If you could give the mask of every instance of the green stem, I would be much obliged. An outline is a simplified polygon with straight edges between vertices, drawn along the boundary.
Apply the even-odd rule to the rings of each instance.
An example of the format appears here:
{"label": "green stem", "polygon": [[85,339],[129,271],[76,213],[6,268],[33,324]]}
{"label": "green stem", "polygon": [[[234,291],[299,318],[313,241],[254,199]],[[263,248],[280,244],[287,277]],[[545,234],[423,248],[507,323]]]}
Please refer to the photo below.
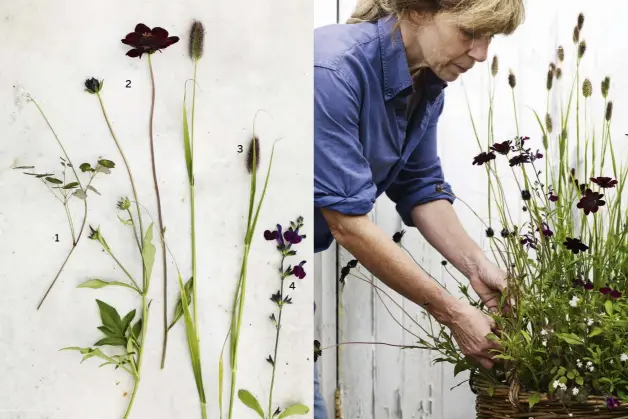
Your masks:
{"label": "green stem", "polygon": [[68,221],[71,232],[72,240],[73,244],[76,243],[75,233],[72,218],[67,204],[67,200],[64,204],[64,207]]}
{"label": "green stem", "polygon": [[[140,231],[140,235],[142,242],[142,249],[143,247],[143,241],[144,235],[143,224],[140,209],[140,205],[136,187],[133,176],[131,171],[130,166],[114,131],[106,112],[105,106],[100,93],[97,93],[97,96],[100,103],[102,112],[107,125],[111,135],[116,145],[125,165],[130,181],[135,202],[136,209],[138,214],[139,225]],[[141,254],[141,248],[140,251]]]}
{"label": "green stem", "polygon": [[143,357],[143,350],[146,340],[146,335],[148,327],[148,310],[146,302],[146,289],[142,295],[142,323],[141,342],[138,342],[138,349],[137,374],[135,379],[133,392],[128,406],[125,414],[124,419],[128,419],[139,387],[140,379],[140,375]]}
{"label": "green stem", "polygon": [[[104,248],[107,252],[114,260],[127,276],[132,282],[137,289],[140,290],[140,289],[137,283],[131,275],[124,267],[121,263],[115,256],[111,250],[107,247]],[[143,290],[144,293],[147,290]]]}
{"label": "green stem", "polygon": [[138,388],[139,388],[139,378],[135,378],[134,381],[134,386],[130,401],[127,407],[124,417],[124,419],[128,419],[129,416],[134,403]]}
{"label": "green stem", "polygon": [[193,288],[193,315],[197,339],[200,340],[200,336],[197,311],[197,284],[196,259],[196,243],[195,220],[195,196],[193,168],[194,156],[195,105],[196,91],[196,77],[198,60],[194,60],[194,67],[193,92],[192,104],[191,127],[190,150],[191,157],[192,175],[190,186],[191,206],[191,224],[192,266]]}
{"label": "green stem", "polygon": [[279,305],[279,312],[276,329],[276,336],[274,350],[272,369],[272,374],[269,395],[268,418],[272,418],[272,402],[274,386],[276,370],[278,348],[279,338],[281,326],[281,322],[283,310],[283,293],[285,276],[284,275],[284,268],[285,254],[283,254],[281,262],[281,281],[280,294],[282,301]]}
{"label": "green stem", "polygon": [[[57,274],[49,286],[37,308],[38,311],[58,279],[62,271],[80,240],[86,224],[87,214],[87,199],[83,200],[84,207],[83,220],[78,234],[75,240],[73,238],[73,246],[71,249]],[[82,184],[74,165],[71,160],[57,134],[40,106],[33,98],[29,98],[35,105],[44,119],[61,149],[67,161],[70,165],[77,182],[82,190],[83,188]]]}
{"label": "green stem", "polygon": [[[148,59],[151,81],[152,91],[149,130],[152,171],[157,204],[158,218],[162,252],[162,266],[164,279],[163,286],[163,312],[164,328],[163,347],[164,357],[167,346],[168,334],[168,315],[167,292],[167,266],[165,242],[165,233],[163,223],[161,201],[157,177],[155,161],[154,142],[153,126],[154,124],[154,114],[156,87],[151,58],[151,54],[148,54]],[[145,278],[145,288],[149,279]]]}

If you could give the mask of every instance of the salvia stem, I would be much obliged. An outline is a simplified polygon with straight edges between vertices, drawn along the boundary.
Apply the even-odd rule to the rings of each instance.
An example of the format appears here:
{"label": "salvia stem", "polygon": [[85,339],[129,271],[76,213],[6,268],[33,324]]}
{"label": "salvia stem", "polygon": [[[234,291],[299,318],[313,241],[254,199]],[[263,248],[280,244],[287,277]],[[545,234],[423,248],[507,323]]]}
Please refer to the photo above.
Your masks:
{"label": "salvia stem", "polygon": [[[279,313],[276,328],[276,334],[274,350],[272,368],[271,382],[270,387],[269,394],[269,398],[268,417],[272,419],[272,402],[276,370],[279,339],[283,309],[283,301],[279,305]],[[283,253],[281,263],[281,280],[280,295],[283,300],[284,292],[284,267],[285,255]]]}

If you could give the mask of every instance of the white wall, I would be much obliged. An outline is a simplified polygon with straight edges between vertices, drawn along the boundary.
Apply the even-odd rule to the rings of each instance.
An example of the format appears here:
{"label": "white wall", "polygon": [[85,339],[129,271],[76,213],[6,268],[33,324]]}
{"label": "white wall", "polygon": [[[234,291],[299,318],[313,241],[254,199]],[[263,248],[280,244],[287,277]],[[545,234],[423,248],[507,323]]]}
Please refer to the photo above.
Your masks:
{"label": "white wall", "polygon": [[[478,150],[465,99],[465,88],[483,143],[486,143],[490,59],[497,53],[500,63],[494,109],[496,142],[511,139],[516,135],[511,94],[507,81],[508,69],[512,68],[517,77],[516,103],[521,134],[530,136],[532,149],[541,148],[541,134],[531,109],[535,109],[542,116],[545,112],[547,70],[550,60],[555,60],[557,46],[563,44],[567,57],[563,70],[567,77],[557,84],[550,97],[550,108],[554,121],[559,121],[561,100],[566,104],[572,79],[575,48],[572,42],[572,30],[579,12],[585,12],[585,24],[581,39],[586,39],[588,47],[581,65],[581,82],[586,76],[592,80],[594,91],[588,110],[589,128],[594,127],[599,139],[603,114],[603,100],[600,93],[600,83],[606,75],[611,76],[610,99],[614,101],[614,119],[611,132],[617,155],[625,155],[626,145],[624,139],[627,131],[623,118],[627,105],[622,98],[628,90],[628,82],[624,76],[628,61],[627,47],[623,41],[628,34],[624,19],[628,10],[628,3],[616,0],[593,3],[580,0],[562,0],[553,2],[527,2],[527,20],[513,36],[495,38],[487,62],[479,65],[447,88],[445,109],[439,125],[440,153],[446,177],[461,200],[472,206],[481,216],[487,217],[485,170],[470,165]],[[343,397],[343,418],[402,418],[467,419],[475,417],[473,396],[467,384],[450,389],[467,378],[460,375],[455,378],[450,366],[431,366],[430,360],[436,356],[425,351],[403,350],[382,346],[348,345],[341,349],[340,381]],[[339,341],[376,341],[411,345],[415,339],[396,325],[370,285],[350,278],[341,299],[342,317],[339,326]],[[325,347],[336,343],[336,324],[329,311],[335,311],[335,302],[331,298],[334,279],[335,248],[317,257],[322,274],[319,298],[328,298],[320,303],[328,307],[322,324],[316,325]],[[425,269],[438,279],[445,280],[452,290],[456,285],[442,270],[440,257],[415,230],[407,233],[403,241]],[[371,216],[390,235],[402,226],[391,201],[382,195]],[[488,251],[488,245],[483,226],[459,200],[454,206],[468,232]],[[335,353],[323,353],[321,368],[329,375],[323,378],[325,395],[331,403],[336,382],[329,376],[335,362]],[[345,21],[353,6],[353,0],[340,1],[340,22]],[[420,322],[427,322],[424,316],[413,304],[396,297]],[[517,190],[513,189],[509,198],[516,208],[520,205]],[[342,249],[339,256],[341,266],[352,258]],[[397,318],[401,318],[400,311],[387,300],[386,305]],[[575,135],[575,124],[568,129],[571,135]]]}
{"label": "white wall", "polygon": [[[265,177],[273,139],[283,138],[277,145],[270,183],[249,259],[249,279],[240,350],[238,388],[250,389],[266,407],[271,368],[265,360],[274,346],[274,329],[267,317],[276,309],[269,297],[280,287],[277,269],[280,258],[274,246],[263,239],[262,231],[304,215],[307,239],[297,247],[305,265],[309,275],[290,291],[294,304],[285,308],[274,401],[283,407],[300,401],[311,406],[312,390],[311,376],[313,267],[311,234],[312,130],[312,4],[307,2],[205,2],[194,0],[171,2],[102,2],[25,0],[0,5],[0,129],[3,145],[0,149],[0,256],[0,377],[0,418],[121,419],[132,389],[129,377],[92,359],[81,365],[79,353],[58,351],[65,346],[89,346],[100,338],[97,297],[125,312],[138,307],[138,298],[124,289],[75,289],[89,277],[123,281],[123,274],[86,234],[41,311],[34,308],[71,245],[63,208],[42,184],[11,167],[30,164],[43,171],[57,170],[61,151],[34,105],[23,98],[27,92],[41,104],[74,162],[93,161],[100,156],[117,162],[116,170],[95,184],[103,196],[91,196],[88,223],[100,228],[117,255],[137,275],[141,270],[129,230],[116,219],[115,205],[121,195],[132,195],[122,161],[108,133],[96,98],[82,91],[87,77],[104,78],[107,110],[132,167],[142,202],[157,216],[149,158],[148,125],[150,87],[147,60],[126,58],[127,47],[119,41],[139,23],[164,27],[182,41],[153,56],[157,90],[155,125],[156,156],[168,242],[185,279],[190,276],[189,201],[182,143],[181,103],[185,81],[192,77],[192,64],[187,55],[188,28],[193,18],[201,20],[207,29],[204,59],[199,63],[196,114],[196,171],[198,274],[202,358],[209,417],[218,418],[217,389],[218,357],[229,325],[231,305],[241,263],[248,205],[249,178],[237,146],[248,142],[256,110],[263,109],[256,126],[262,146],[260,173]],[[182,322],[171,332],[166,369],[159,370],[162,336],[162,273],[159,243],[150,295],[152,302],[143,375],[132,418],[200,418],[199,405]],[[168,258],[170,317],[178,296],[174,263]],[[258,417],[236,400],[238,419]],[[75,202],[71,212],[80,223],[82,208]]]}

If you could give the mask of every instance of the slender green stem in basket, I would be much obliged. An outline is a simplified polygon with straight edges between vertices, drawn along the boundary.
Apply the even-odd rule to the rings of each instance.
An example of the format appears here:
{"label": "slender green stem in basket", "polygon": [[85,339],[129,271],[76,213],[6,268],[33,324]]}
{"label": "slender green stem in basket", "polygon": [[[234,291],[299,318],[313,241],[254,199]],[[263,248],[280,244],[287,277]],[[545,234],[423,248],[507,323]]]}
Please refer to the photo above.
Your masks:
{"label": "slender green stem in basket", "polygon": [[[279,312],[276,329],[276,334],[274,351],[273,355],[272,372],[269,394],[268,418],[272,418],[273,409],[272,408],[272,402],[275,379],[276,370],[279,339],[283,309],[283,304],[279,304]],[[286,254],[282,255],[281,266],[282,277],[281,280],[280,294],[283,298],[284,282],[284,275],[283,277],[284,267],[285,255]]]}
{"label": "slender green stem in basket", "polygon": [[[163,284],[163,305],[164,327],[164,332],[163,343],[164,351],[167,346],[168,332],[168,323],[167,318],[168,314],[167,293],[167,266],[165,240],[163,237],[165,233],[162,214],[161,200],[158,183],[156,168],[154,146],[154,136],[153,132],[155,99],[156,90],[155,81],[151,58],[151,54],[148,54],[148,60],[151,79],[152,91],[149,129],[150,145],[150,149],[152,168],[153,179],[157,203],[158,229],[160,233],[162,254]],[[148,280],[145,280],[144,289],[148,289]]]}
{"label": "slender green stem in basket", "polygon": [[[78,235],[74,236],[74,232],[72,235],[72,246],[60,268],[47,289],[37,306],[37,310],[39,310],[60,276],[60,275],[70,258],[78,244],[84,230],[86,224],[87,212],[87,200],[83,199],[83,218]],[[28,99],[33,102],[44,119],[56,140],[72,170],[75,177],[76,181],[81,189],[84,190],[74,164],[73,164],[56,132],[49,121],[39,104],[31,97]],[[73,225],[70,213],[68,213],[69,222],[72,230],[73,230]]]}

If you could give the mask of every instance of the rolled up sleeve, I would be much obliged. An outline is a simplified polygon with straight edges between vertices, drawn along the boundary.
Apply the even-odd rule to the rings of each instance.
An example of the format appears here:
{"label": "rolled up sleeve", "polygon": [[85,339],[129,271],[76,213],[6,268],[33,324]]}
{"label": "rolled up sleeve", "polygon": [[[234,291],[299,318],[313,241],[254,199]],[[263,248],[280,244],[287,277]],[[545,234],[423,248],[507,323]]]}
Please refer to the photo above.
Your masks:
{"label": "rolled up sleeve", "polygon": [[437,101],[424,136],[415,149],[394,182],[386,191],[387,196],[396,204],[396,209],[405,225],[414,226],[411,214],[413,209],[418,205],[441,199],[454,203],[454,197],[446,193],[453,193],[450,185],[445,180],[437,148],[437,124],[444,106],[444,97],[442,93]]}
{"label": "rolled up sleeve", "polygon": [[355,83],[351,83],[348,78],[339,71],[316,65],[314,72],[314,120],[315,124],[314,135],[314,199],[315,207],[331,209],[349,215],[361,215],[369,213],[372,209],[376,198],[377,189],[372,179],[371,167],[363,154],[362,144],[359,139],[360,93]]}

